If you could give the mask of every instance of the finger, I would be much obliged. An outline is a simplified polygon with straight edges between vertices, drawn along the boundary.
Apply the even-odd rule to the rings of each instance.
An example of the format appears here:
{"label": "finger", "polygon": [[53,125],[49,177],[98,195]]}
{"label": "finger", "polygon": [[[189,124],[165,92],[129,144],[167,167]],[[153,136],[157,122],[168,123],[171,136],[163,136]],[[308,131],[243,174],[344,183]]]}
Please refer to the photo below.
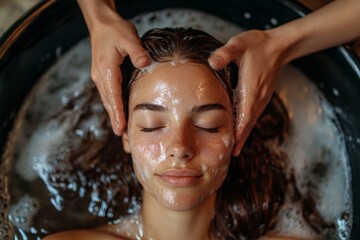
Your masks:
{"label": "finger", "polygon": [[233,151],[233,156],[238,156],[244,143],[256,121],[256,116],[254,115],[257,106],[256,101],[258,93],[257,81],[253,80],[258,78],[252,72],[248,72],[249,70],[245,68],[239,73],[239,77],[237,91],[238,100],[237,98],[238,105],[234,107],[236,107],[237,111],[237,121],[235,129],[235,133],[236,145]]}
{"label": "finger", "polygon": [[125,56],[129,55],[131,61],[136,68],[140,68],[148,66],[151,62],[151,58],[148,53],[142,46],[141,40],[137,37],[137,33],[130,38],[123,42],[118,42],[117,47],[118,52],[123,56],[125,57]]}
{"label": "finger", "polygon": [[237,122],[236,131],[236,144],[233,153],[234,156],[238,156],[240,153],[243,146],[262,113],[266,107],[271,97],[271,93],[268,97],[261,96],[264,95],[262,87],[255,92],[250,90],[251,94],[250,95],[250,99],[245,99],[242,101],[240,101],[240,112],[238,113],[238,117],[239,121]]}
{"label": "finger", "polygon": [[122,97],[121,78],[122,78],[120,69],[116,64],[110,68],[106,69],[106,74],[104,80],[104,88],[106,101],[109,105],[110,110],[112,114],[110,116],[113,130],[116,135],[122,135],[123,130],[126,122],[123,107]]}
{"label": "finger", "polygon": [[97,89],[104,107],[107,112],[108,112],[109,116],[112,116],[112,114],[109,103],[107,102],[105,88],[104,90],[104,85],[102,82],[103,77],[99,65],[96,64],[96,59],[94,56],[92,60],[91,71],[91,78],[95,85]]}
{"label": "finger", "polygon": [[235,134],[236,144],[234,148],[233,153],[234,157],[239,155],[244,144],[252,128],[253,128],[254,122],[252,118],[253,116],[253,112],[250,106],[253,105],[252,102],[248,101],[250,102],[239,104],[242,106],[238,111],[237,118],[237,122],[235,130]]}
{"label": "finger", "polygon": [[135,45],[128,49],[128,53],[131,60],[131,61],[136,68],[140,68],[148,66],[151,62],[151,59],[148,53],[143,48],[141,45]]}
{"label": "finger", "polygon": [[236,38],[231,38],[225,45],[215,50],[211,56],[209,57],[208,61],[211,67],[218,70],[224,67],[232,61],[236,59],[236,58],[240,58],[241,54],[241,45],[237,40],[236,42]]}
{"label": "finger", "polygon": [[219,48],[215,50],[211,56],[209,57],[208,61],[211,67],[218,70],[221,69],[231,62],[231,61],[235,59],[235,55],[233,54],[232,53],[232,47],[230,46],[225,46]]}
{"label": "finger", "polygon": [[122,58],[119,54],[115,54],[111,53],[107,54],[106,53],[100,58],[102,59],[98,58],[97,64],[95,66],[99,75],[95,81],[97,86],[99,90],[102,101],[105,108],[109,114],[110,119],[113,130],[116,135],[121,135],[123,131],[126,122],[125,117],[123,110],[121,82],[122,78],[120,68],[117,63],[122,62]]}
{"label": "finger", "polygon": [[103,84],[97,84],[97,83],[95,80],[94,83],[95,84],[99,94],[104,108],[108,114],[109,118],[110,118],[111,126],[113,126],[112,119],[114,119],[113,115],[112,110],[110,107],[110,105],[107,101],[107,100],[104,88],[103,89]]}

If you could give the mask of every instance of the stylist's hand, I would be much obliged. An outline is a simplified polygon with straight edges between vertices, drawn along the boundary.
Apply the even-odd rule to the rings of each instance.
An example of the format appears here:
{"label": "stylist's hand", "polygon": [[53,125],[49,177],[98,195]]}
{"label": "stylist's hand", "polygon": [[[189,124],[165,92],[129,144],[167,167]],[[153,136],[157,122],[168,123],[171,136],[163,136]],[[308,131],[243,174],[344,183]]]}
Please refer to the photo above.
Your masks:
{"label": "stylist's hand", "polygon": [[131,60],[135,67],[139,68],[147,66],[151,61],[147,53],[143,48],[134,25],[119,16],[115,9],[114,1],[105,0],[77,0],[82,11],[90,34],[92,59],[91,70],[91,78],[95,83],[100,94],[103,104],[109,115],[114,133],[118,135],[122,134],[126,121],[123,109],[122,94],[122,90],[121,86],[122,78],[120,67],[125,57],[129,55]]}
{"label": "stylist's hand", "polygon": [[125,57],[129,55],[131,60],[135,67],[139,68],[144,67],[150,63],[150,60],[145,50],[143,49],[135,27],[129,22],[123,19],[120,18],[114,19],[109,23],[98,26],[91,31],[92,60],[91,71],[91,76],[97,87],[105,108],[109,114],[114,133],[118,135],[121,135],[126,123],[125,115],[123,111],[122,92],[121,84],[122,78],[120,67]]}
{"label": "stylist's hand", "polygon": [[222,68],[233,60],[239,67],[237,92],[239,97],[239,101],[235,107],[237,107],[236,140],[236,144],[232,154],[236,156],[239,155],[243,145],[256,122],[268,103],[273,93],[276,74],[279,68],[283,65],[282,54],[284,47],[284,43],[278,42],[276,37],[272,32],[266,31],[253,30],[241,33],[233,37],[222,47],[216,50],[209,59],[209,63],[213,68],[218,69]]}

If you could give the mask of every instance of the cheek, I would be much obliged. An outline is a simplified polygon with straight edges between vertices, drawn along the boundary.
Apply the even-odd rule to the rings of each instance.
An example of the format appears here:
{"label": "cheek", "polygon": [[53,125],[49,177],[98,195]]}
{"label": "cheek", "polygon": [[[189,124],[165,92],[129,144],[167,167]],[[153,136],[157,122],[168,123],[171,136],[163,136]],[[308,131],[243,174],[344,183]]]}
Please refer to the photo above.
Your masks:
{"label": "cheek", "polygon": [[221,167],[214,169],[209,169],[208,173],[209,183],[207,187],[207,191],[205,191],[209,193],[210,196],[212,194],[220,188],[224,181],[227,175],[229,166],[229,161],[226,161],[226,164],[221,165]]}
{"label": "cheek", "polygon": [[156,142],[142,138],[132,137],[129,143],[130,147],[131,153],[134,165],[135,171],[139,179],[139,180],[146,179],[150,178],[152,174],[158,165],[165,159],[165,155],[164,148],[162,143],[158,141]]}
{"label": "cheek", "polygon": [[233,136],[229,134],[226,134],[213,141],[208,141],[204,148],[203,147],[202,168],[203,172],[207,175],[208,181],[210,182],[209,187],[212,187],[212,192],[217,190],[217,188],[221,186],[227,174],[230,161],[231,157],[232,150],[234,145],[234,140]]}
{"label": "cheek", "polygon": [[228,133],[226,134],[224,134],[221,138],[221,139],[223,143],[225,148],[230,148],[232,149],[234,145],[234,137]]}
{"label": "cheek", "polygon": [[229,166],[230,161],[223,161],[226,162],[217,168],[210,168],[208,171],[208,175],[211,182],[216,183],[218,184],[214,184],[220,186],[224,180],[227,174]]}
{"label": "cheek", "polygon": [[211,140],[208,139],[201,144],[203,146],[201,151],[204,156],[202,159],[204,159],[206,164],[207,164],[220,167],[228,162],[231,156],[234,144],[234,137],[229,134],[225,134],[215,139]]}

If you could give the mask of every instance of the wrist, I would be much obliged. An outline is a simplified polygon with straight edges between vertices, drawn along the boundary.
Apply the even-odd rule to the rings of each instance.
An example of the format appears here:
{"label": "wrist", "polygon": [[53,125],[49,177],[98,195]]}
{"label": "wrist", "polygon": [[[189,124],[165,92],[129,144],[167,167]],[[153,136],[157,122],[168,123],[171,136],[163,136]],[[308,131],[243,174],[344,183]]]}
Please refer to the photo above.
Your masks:
{"label": "wrist", "polygon": [[273,49],[273,53],[277,59],[278,66],[281,67],[285,65],[291,61],[292,59],[292,52],[291,50],[296,41],[294,36],[289,32],[286,31],[280,27],[272,29],[266,31],[267,36],[268,34],[268,38]]}
{"label": "wrist", "polygon": [[296,59],[302,56],[302,46],[301,48],[302,43],[308,34],[306,31],[302,31],[292,24],[285,24],[273,29],[267,30],[273,45],[274,45],[279,54],[279,63],[281,67]]}
{"label": "wrist", "polygon": [[77,0],[79,6],[81,10],[87,26],[90,32],[99,25],[108,24],[113,23],[114,19],[118,20],[121,19],[120,15],[116,12],[116,8],[115,5],[114,0]]}

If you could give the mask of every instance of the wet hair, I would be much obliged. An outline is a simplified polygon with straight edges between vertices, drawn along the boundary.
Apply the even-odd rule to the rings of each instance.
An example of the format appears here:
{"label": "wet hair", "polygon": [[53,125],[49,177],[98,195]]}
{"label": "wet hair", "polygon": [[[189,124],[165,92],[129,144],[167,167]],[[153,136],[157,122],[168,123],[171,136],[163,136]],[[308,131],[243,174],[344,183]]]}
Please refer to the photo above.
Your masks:
{"label": "wet hair", "polygon": [[[157,63],[180,63],[188,62],[201,64],[208,67],[219,80],[224,87],[228,94],[232,103],[233,103],[233,89],[237,83],[237,68],[235,64],[228,64],[225,68],[218,70],[211,68],[207,60],[214,50],[223,45],[222,43],[210,35],[203,31],[190,28],[165,28],[159,29],[155,28],[145,33],[142,39],[143,46],[148,52],[153,61]],[[131,62],[129,57],[127,57],[121,66],[123,78],[122,84],[123,94],[123,102],[127,103],[133,82],[137,79],[140,74],[141,70],[134,67]],[[125,115],[128,116],[127,104],[124,104]]]}
{"label": "wet hair", "polygon": [[[64,107],[62,111],[51,117],[50,121],[55,120],[61,124],[68,124],[68,131],[59,151],[51,155],[49,161],[55,167],[43,177],[51,194],[52,202],[58,208],[67,209],[63,206],[80,197],[88,204],[87,209],[92,215],[101,217],[110,223],[135,212],[141,202],[141,194],[142,188],[133,171],[131,156],[123,151],[121,138],[113,134],[108,118],[94,84],[89,82],[80,93],[72,98]],[[216,212],[213,222],[213,228],[219,239],[256,239],[275,226],[277,213],[284,201],[285,191],[289,188],[293,193],[292,200],[301,203],[303,217],[312,229],[319,233],[324,228],[335,229],[334,225],[325,222],[316,210],[315,201],[310,195],[303,196],[297,188],[294,175],[287,177],[285,173],[287,157],[280,147],[289,131],[289,119],[288,114],[280,98],[275,93],[246,141],[239,157],[232,157],[228,174],[217,193]],[[158,62],[185,61],[199,63],[209,67],[223,85],[232,100],[232,89],[237,81],[237,70],[231,65],[219,71],[212,70],[206,61],[212,52],[223,44],[210,35],[200,30],[178,28],[152,29],[142,37],[143,45],[153,59]],[[126,108],[133,81],[139,74],[139,70],[133,67],[128,57],[122,65],[124,100]],[[91,219],[89,224],[80,223],[76,226],[68,227],[90,227],[105,222]]]}
{"label": "wet hair", "polygon": [[[123,151],[121,138],[113,134],[105,111],[101,106],[101,102],[94,84],[90,83],[79,95],[70,100],[63,110],[53,117],[61,122],[70,121],[67,137],[71,142],[65,139],[63,148],[67,149],[66,153],[61,155],[61,159],[57,159],[58,163],[45,180],[52,193],[52,202],[57,201],[60,205],[70,201],[80,195],[89,201],[88,208],[93,215],[105,217],[109,221],[113,221],[123,216],[131,214],[141,201],[141,194],[142,188],[133,171],[131,156]],[[223,184],[217,192],[216,215],[213,222],[213,229],[220,239],[238,239],[257,238],[273,227],[275,223],[275,217],[284,200],[286,185],[286,177],[284,171],[286,164],[286,157],[279,147],[288,131],[289,121],[287,113],[280,99],[275,95],[255,126],[245,144],[239,157],[232,157],[228,174]],[[143,46],[149,53],[152,59],[157,62],[185,61],[202,64],[209,67],[223,85],[228,93],[231,100],[233,99],[232,90],[237,81],[237,70],[233,65],[217,71],[210,67],[207,60],[213,51],[223,44],[203,31],[192,29],[176,28],[152,29],[142,37]],[[132,82],[142,80],[137,78],[141,70],[133,67],[128,57],[122,65],[124,106],[126,110]],[[87,127],[88,122],[93,120],[95,116],[98,121],[95,128]],[[79,130],[83,131],[79,136]]]}

